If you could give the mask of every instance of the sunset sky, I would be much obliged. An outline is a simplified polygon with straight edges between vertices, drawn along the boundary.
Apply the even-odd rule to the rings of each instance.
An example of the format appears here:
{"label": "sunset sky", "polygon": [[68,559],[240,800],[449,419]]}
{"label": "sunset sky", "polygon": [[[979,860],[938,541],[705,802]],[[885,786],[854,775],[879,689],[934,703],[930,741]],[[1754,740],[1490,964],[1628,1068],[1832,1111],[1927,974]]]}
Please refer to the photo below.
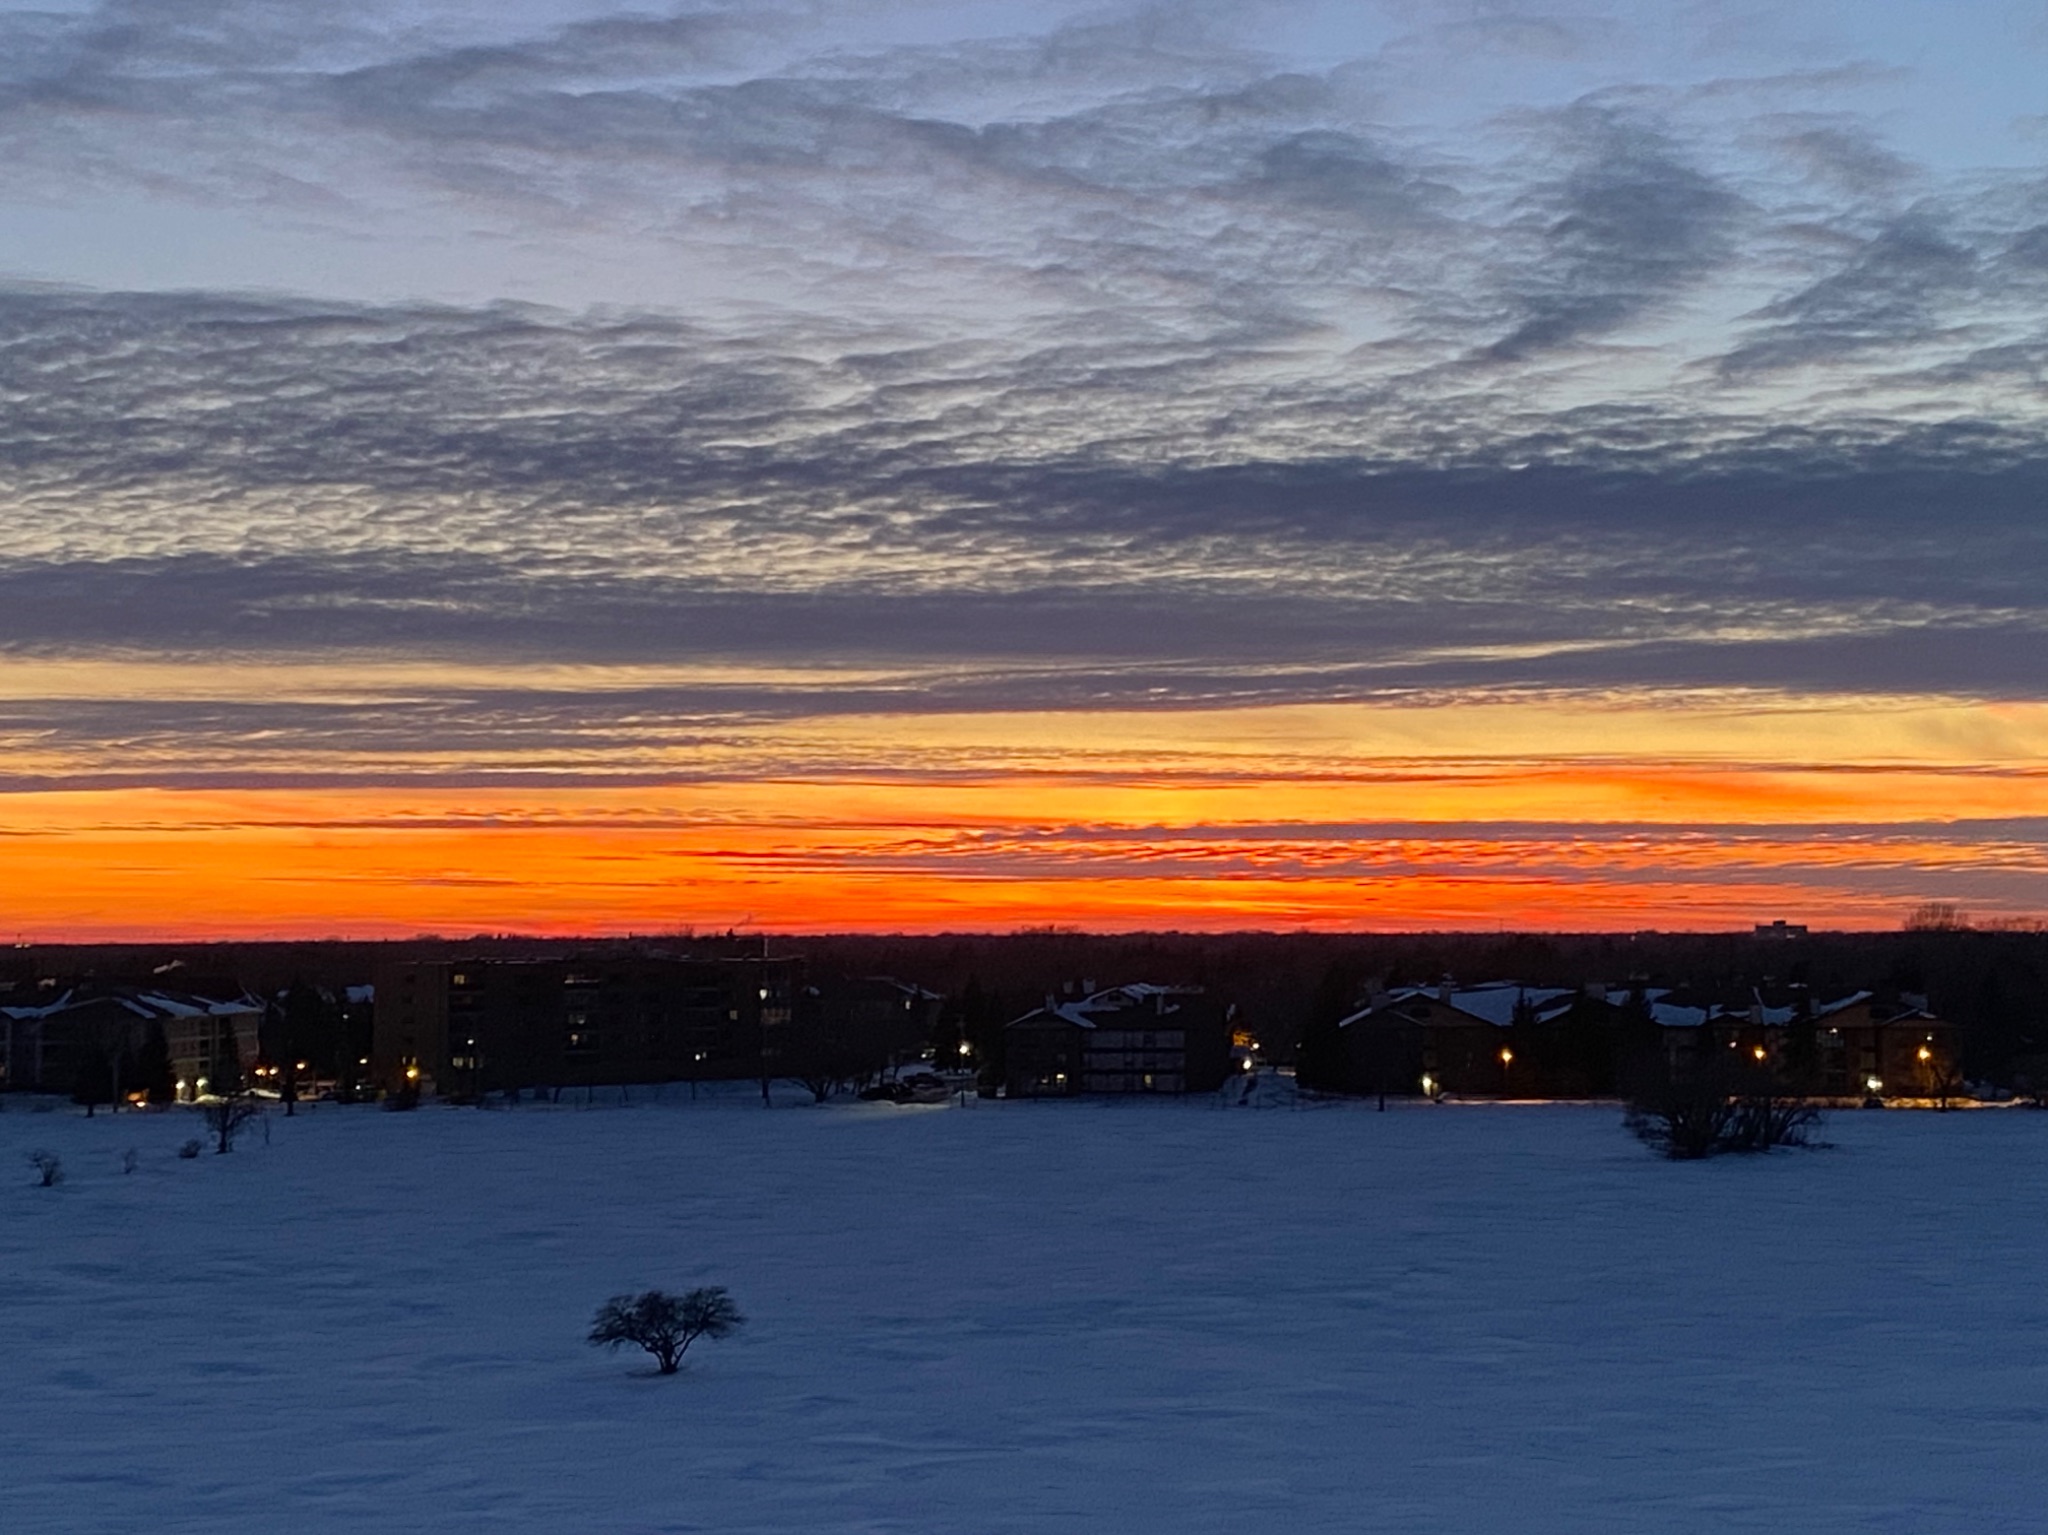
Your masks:
{"label": "sunset sky", "polygon": [[860,0],[625,8],[603,0],[113,0],[0,4],[0,940],[525,931],[1101,928],[1896,927],[1920,901],[1955,901],[1980,921],[2048,915],[2048,0],[1591,5],[1558,12],[1419,0],[1111,5]]}

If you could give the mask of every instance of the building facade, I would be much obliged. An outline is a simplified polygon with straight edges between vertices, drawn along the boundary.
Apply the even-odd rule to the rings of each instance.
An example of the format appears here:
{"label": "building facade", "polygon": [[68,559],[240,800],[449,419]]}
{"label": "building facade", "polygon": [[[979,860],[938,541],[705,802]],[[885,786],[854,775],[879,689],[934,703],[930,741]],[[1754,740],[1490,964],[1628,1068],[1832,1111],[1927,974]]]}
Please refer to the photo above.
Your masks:
{"label": "building facade", "polygon": [[1231,1043],[1230,1008],[1199,988],[1141,984],[1113,988],[1066,1001],[1050,997],[1044,1006],[1010,1023],[1005,1030],[1005,1090],[1009,1097],[1061,1097],[1088,1094],[1180,1094],[1216,1091],[1229,1073]]}
{"label": "building facade", "polygon": [[1925,998],[1859,991],[1827,1001],[1813,998],[1801,987],[1754,987],[1718,997],[1674,989],[1544,988],[1504,981],[1460,988],[1447,981],[1436,987],[1407,987],[1379,993],[1339,1025],[1356,1090],[1504,1097],[1573,1097],[1611,1094],[1645,1064],[1679,1078],[1705,1070],[1763,1071],[1782,1092],[1839,1100],[1951,1098],[1961,1094],[1960,1041],[1955,1027],[1929,1010]]}
{"label": "building facade", "polygon": [[378,969],[371,1071],[387,1090],[413,1085],[442,1095],[467,1096],[500,1089],[776,1076],[776,1057],[790,1022],[800,981],[800,960],[768,956],[760,941],[729,941],[688,951],[604,950],[573,957],[395,960]]}
{"label": "building facade", "polygon": [[88,1061],[111,1063],[136,1055],[154,1034],[163,1037],[179,1101],[195,1101],[216,1087],[214,1076],[231,1073],[239,1089],[257,1058],[263,1003],[247,995],[212,997],[167,989],[84,981],[68,983],[53,981],[0,997],[0,1087],[39,1092],[73,1092]]}

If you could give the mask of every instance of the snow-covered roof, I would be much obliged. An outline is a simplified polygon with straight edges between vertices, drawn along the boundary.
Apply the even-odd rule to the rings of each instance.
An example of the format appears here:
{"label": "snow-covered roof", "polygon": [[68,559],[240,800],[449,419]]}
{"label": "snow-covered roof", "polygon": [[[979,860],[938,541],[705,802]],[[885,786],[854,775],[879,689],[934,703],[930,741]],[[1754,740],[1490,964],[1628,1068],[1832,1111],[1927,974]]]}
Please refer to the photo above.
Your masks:
{"label": "snow-covered roof", "polygon": [[263,1003],[245,994],[238,999],[220,1000],[158,990],[103,989],[72,987],[44,1004],[0,1006],[0,1014],[15,1020],[47,1019],[100,1002],[110,1002],[137,1018],[152,1021],[179,1018],[233,1017],[262,1011]]}
{"label": "snow-covered roof", "polygon": [[1083,998],[1064,1001],[1055,1000],[1015,1021],[1021,1024],[1055,1017],[1078,1028],[1093,1029],[1104,1023],[1116,1023],[1116,1015],[1143,1010],[1147,1016],[1170,1016],[1178,1009],[1172,998],[1200,995],[1202,988],[1139,983],[1098,990]]}
{"label": "snow-covered roof", "polygon": [[1704,1025],[1713,1013],[1713,1009],[1703,1006],[1691,1006],[1652,1000],[1648,1006],[1652,1020],[1661,1027],[1696,1027]]}
{"label": "snow-covered roof", "polygon": [[1340,1028],[1372,1015],[1375,1011],[1417,999],[1441,1002],[1484,1022],[1505,1028],[1513,1023],[1517,1007],[1525,1001],[1542,1016],[1564,1010],[1581,995],[1576,988],[1530,987],[1511,982],[1495,982],[1450,989],[1447,996],[1439,987],[1415,986],[1396,988],[1374,999],[1371,1005],[1340,1021]]}
{"label": "snow-covered roof", "polygon": [[[1550,1022],[1570,1009],[1583,994],[1571,988],[1530,987],[1510,982],[1494,982],[1444,991],[1441,987],[1411,986],[1389,990],[1339,1023],[1343,1027],[1417,999],[1443,1003],[1474,1018],[1503,1028],[1512,1024],[1517,1007],[1526,999],[1539,1022]],[[1801,1016],[1797,1003],[1767,1003],[1760,989],[1751,987],[1745,1001],[1682,1000],[1669,988],[1648,988],[1641,993],[1655,1024],[1667,1028],[1697,1028],[1716,1021],[1758,1024],[1768,1027],[1787,1027]],[[1813,1019],[1824,1019],[1871,1000],[1875,993],[1860,990],[1813,1007]],[[1908,1004],[1886,1018],[1886,1023],[1933,1016],[1923,1007]],[[1628,1004],[1635,992],[1610,988],[1603,993],[1606,1001],[1615,1008]]]}
{"label": "snow-covered roof", "polygon": [[70,1005],[72,992],[67,990],[52,1001],[34,1005],[17,1004],[0,1007],[0,1015],[19,1021],[26,1021],[50,1016],[62,1011]]}

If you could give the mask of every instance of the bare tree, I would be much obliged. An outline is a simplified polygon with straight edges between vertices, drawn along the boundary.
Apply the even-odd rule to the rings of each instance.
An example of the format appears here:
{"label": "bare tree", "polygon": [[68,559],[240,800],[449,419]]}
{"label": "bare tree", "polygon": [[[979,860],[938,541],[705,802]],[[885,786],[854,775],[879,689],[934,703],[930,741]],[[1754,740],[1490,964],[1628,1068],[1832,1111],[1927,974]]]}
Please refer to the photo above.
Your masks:
{"label": "bare tree", "polygon": [[679,1297],[657,1290],[613,1297],[597,1310],[588,1338],[590,1344],[614,1349],[623,1344],[637,1345],[655,1358],[659,1374],[675,1374],[689,1345],[700,1337],[723,1338],[746,1321],[738,1311],[723,1286],[694,1289]]}
{"label": "bare tree", "polygon": [[1966,915],[1956,903],[1941,901],[1926,901],[1915,907],[1908,915],[1904,924],[1904,930],[1910,932],[1953,932],[1969,929],[1970,923]]}
{"label": "bare tree", "polygon": [[203,1112],[207,1126],[215,1138],[216,1154],[226,1154],[232,1150],[236,1139],[244,1128],[263,1113],[261,1106],[248,1098],[239,1095],[217,1099],[205,1105]]}

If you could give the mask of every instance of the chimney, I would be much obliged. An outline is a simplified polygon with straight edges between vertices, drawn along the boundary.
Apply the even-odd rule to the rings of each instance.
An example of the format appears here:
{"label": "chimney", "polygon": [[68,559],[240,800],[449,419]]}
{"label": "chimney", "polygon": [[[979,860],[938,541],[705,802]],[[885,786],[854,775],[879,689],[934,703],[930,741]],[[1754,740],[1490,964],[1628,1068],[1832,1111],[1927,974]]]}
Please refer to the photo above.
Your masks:
{"label": "chimney", "polygon": [[1452,1001],[1455,984],[1452,976],[1447,973],[1440,978],[1437,989],[1437,999],[1441,1002],[1448,1004]]}

